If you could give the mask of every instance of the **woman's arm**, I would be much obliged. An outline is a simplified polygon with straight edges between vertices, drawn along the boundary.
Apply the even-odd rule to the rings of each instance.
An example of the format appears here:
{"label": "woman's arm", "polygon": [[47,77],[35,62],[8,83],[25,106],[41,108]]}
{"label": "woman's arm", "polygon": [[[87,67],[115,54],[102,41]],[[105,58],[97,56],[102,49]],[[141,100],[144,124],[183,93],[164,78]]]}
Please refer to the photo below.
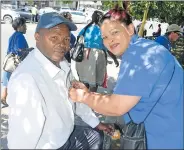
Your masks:
{"label": "woman's arm", "polygon": [[70,91],[70,98],[75,101],[84,103],[99,113],[110,116],[118,116],[122,115],[126,113],[138,103],[141,97],[136,96],[120,95],[113,94],[111,95],[106,95],[89,92],[85,90],[81,89],[71,88]]}

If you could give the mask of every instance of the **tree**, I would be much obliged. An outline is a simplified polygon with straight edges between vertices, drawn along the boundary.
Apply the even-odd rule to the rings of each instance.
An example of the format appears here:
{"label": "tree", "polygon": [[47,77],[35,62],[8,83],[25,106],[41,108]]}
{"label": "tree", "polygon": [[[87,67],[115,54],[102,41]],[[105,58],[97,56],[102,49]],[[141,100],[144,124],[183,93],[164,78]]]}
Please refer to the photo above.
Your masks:
{"label": "tree", "polygon": [[144,28],[144,27],[146,23],[146,21],[148,17],[148,13],[150,5],[150,2],[149,2],[145,4],[144,14],[142,23],[138,34],[139,36],[143,36]]}
{"label": "tree", "polygon": [[28,5],[33,5],[34,4],[34,0],[28,0]]}
{"label": "tree", "polygon": [[[182,1],[162,1],[149,1],[150,5],[148,13],[147,19],[153,18],[157,18],[162,22],[166,22],[170,24],[173,23],[180,24],[178,25],[182,24],[182,23],[184,19],[184,2]],[[145,8],[145,4],[149,2],[145,1],[136,1],[132,2],[131,0],[130,7],[130,12],[132,16],[134,16],[135,19],[142,20],[142,19],[144,12]]]}
{"label": "tree", "polygon": [[65,1],[61,0],[63,4],[70,4],[74,2],[71,0]]}

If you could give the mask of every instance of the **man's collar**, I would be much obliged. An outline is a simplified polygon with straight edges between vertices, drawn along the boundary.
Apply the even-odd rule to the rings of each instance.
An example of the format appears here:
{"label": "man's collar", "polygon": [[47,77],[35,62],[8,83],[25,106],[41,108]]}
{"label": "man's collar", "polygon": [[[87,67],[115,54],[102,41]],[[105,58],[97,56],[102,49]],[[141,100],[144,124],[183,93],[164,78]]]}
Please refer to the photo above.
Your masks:
{"label": "man's collar", "polygon": [[64,71],[66,73],[70,70],[69,66],[65,59],[64,60],[60,62],[60,65],[61,69],[56,66],[47,58],[39,51],[41,50],[35,49],[34,51],[34,55],[37,59],[42,67],[47,71],[51,78],[54,78],[60,71]]}

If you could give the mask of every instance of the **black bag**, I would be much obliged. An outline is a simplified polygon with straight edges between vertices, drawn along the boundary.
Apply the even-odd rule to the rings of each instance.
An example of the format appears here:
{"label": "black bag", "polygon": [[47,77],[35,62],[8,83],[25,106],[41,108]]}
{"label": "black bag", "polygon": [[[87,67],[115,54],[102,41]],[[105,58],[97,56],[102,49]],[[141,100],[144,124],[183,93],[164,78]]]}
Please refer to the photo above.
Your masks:
{"label": "black bag", "polygon": [[145,129],[144,122],[143,122],[139,124],[134,123],[131,118],[131,121],[127,124],[126,125],[122,130],[122,134],[123,134],[121,138],[121,149],[147,149],[146,142],[146,133]]}
{"label": "black bag", "polygon": [[162,96],[169,84],[173,76],[175,68],[175,65],[173,71],[173,72],[170,79],[169,78],[169,82],[167,82],[167,86],[164,87],[161,95],[158,99],[145,118],[144,121],[138,124],[134,123],[129,113],[128,114],[131,120],[130,122],[126,124],[124,128],[123,127],[121,134],[122,132],[121,143],[121,148],[119,149],[147,149],[147,145],[146,136],[145,126],[144,123],[147,118]]}
{"label": "black bag", "polygon": [[82,62],[82,61],[84,57],[84,35],[86,31],[87,27],[88,26],[86,26],[82,35],[79,35],[77,38],[76,44],[74,46],[71,50],[71,59],[72,59],[77,62]]}

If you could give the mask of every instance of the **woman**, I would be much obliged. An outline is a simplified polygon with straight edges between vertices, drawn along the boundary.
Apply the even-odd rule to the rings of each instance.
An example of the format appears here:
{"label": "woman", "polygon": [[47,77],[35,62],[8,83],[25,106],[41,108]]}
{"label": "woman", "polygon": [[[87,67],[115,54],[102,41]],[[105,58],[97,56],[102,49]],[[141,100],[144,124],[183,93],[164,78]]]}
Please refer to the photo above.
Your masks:
{"label": "woman", "polygon": [[[113,95],[106,95],[89,92],[82,83],[74,83],[69,92],[70,98],[77,102],[81,102],[86,104],[96,111],[102,114],[112,116],[118,116],[123,115],[126,123],[130,122],[130,118],[127,113],[129,113],[134,123],[140,123],[144,121],[147,139],[147,149],[183,149],[183,89],[183,70],[175,58],[162,46],[153,41],[142,38],[140,38],[134,34],[134,27],[132,23],[131,17],[125,10],[118,8],[111,10],[102,18],[101,30],[104,44],[113,54],[118,56],[122,55],[122,59],[118,78]],[[145,121],[144,120],[149,113],[149,115]]]}
{"label": "woman", "polygon": [[[105,78],[106,70],[107,59],[106,48],[103,43],[99,26],[99,22],[103,15],[103,13],[99,11],[94,11],[94,13],[92,15],[92,21],[85,27],[83,28],[79,34],[80,35],[84,35],[84,42],[85,52],[84,50],[85,56],[82,62],[77,62],[76,65],[76,69],[79,76],[79,80],[89,86],[90,90],[90,91],[95,92],[97,91],[98,86],[102,86],[103,83]],[[111,55],[115,61],[116,58]],[[118,64],[118,62],[116,59],[116,64]]]}
{"label": "woman", "polygon": [[[20,18],[17,18],[13,21],[12,26],[15,31],[9,39],[7,54],[12,53],[19,54],[17,55],[21,56],[22,52],[20,52],[20,50],[24,50],[28,48],[28,45],[26,40],[23,34],[25,34],[27,29],[26,28],[26,20],[24,18],[18,17]],[[1,96],[1,101],[5,108],[6,107],[9,105],[6,103],[7,91],[7,85],[11,75],[11,73],[4,71],[3,72],[2,84],[3,88]]]}

